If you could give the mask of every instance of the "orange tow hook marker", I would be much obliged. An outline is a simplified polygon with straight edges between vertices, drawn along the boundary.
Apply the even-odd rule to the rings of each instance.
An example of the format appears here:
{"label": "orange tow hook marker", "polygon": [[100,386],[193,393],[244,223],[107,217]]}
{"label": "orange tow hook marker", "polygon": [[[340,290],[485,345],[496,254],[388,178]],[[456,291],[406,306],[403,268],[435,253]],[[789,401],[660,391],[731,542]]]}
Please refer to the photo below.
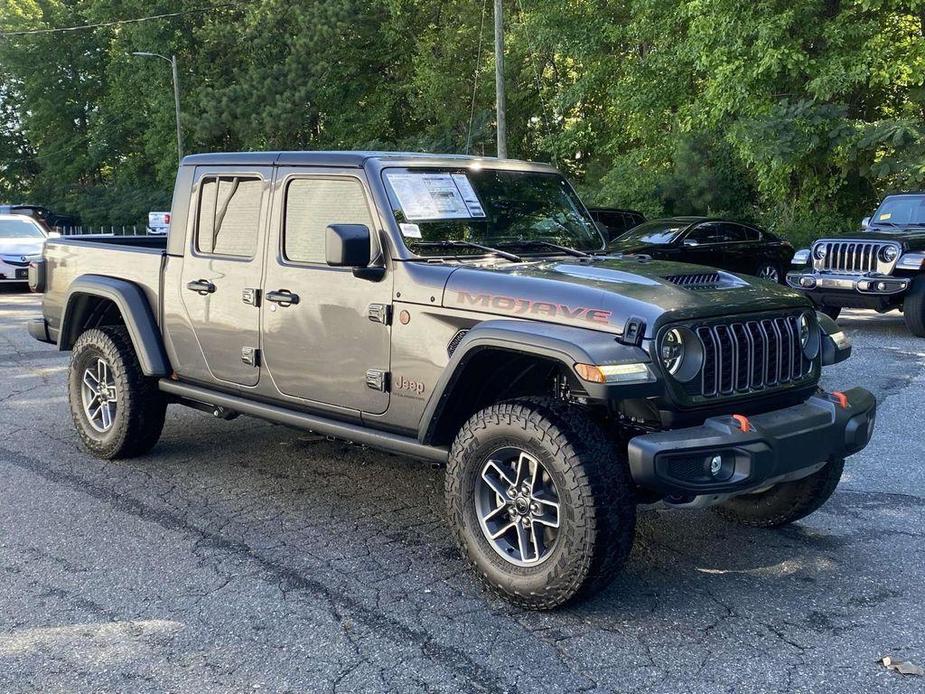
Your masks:
{"label": "orange tow hook marker", "polygon": [[751,429],[751,425],[749,420],[746,416],[738,414],[733,414],[732,417],[738,424],[741,431],[744,432],[749,432]]}
{"label": "orange tow hook marker", "polygon": [[848,405],[848,399],[844,392],[837,391],[830,393],[835,400],[839,404],[842,409],[847,409]]}

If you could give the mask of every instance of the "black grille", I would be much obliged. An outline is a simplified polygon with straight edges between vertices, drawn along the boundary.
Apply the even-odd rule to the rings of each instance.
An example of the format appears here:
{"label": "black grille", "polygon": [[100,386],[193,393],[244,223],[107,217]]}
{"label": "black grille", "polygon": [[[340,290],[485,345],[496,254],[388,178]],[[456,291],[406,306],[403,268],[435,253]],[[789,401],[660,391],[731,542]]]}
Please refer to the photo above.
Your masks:
{"label": "black grille", "polygon": [[805,379],[810,375],[811,361],[806,358],[800,343],[799,328],[799,315],[764,318],[697,327],[695,331],[703,346],[704,360],[700,382],[700,395],[709,398],[727,396],[782,386]]}
{"label": "black grille", "polygon": [[820,269],[842,272],[857,273],[875,272],[884,270],[889,272],[889,268],[881,268],[881,265],[889,267],[893,263],[882,263],[879,259],[879,253],[885,246],[896,245],[885,242],[836,241],[827,241],[818,243],[817,247],[823,247],[826,252],[825,258],[820,263]]}
{"label": "black grille", "polygon": [[710,288],[714,287],[720,283],[720,275],[716,272],[703,273],[676,275],[669,275],[665,277],[666,280],[679,286],[691,289]]}

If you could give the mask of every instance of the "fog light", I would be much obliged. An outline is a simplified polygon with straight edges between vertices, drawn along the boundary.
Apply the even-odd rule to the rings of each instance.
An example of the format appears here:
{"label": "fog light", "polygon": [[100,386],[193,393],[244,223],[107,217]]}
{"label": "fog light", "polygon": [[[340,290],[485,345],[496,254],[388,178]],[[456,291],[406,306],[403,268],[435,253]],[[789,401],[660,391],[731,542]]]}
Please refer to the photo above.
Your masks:
{"label": "fog light", "polygon": [[880,291],[885,291],[887,288],[887,284],[884,282],[878,282],[877,285],[877,289]]}
{"label": "fog light", "polygon": [[816,282],[815,278],[809,277],[804,277],[806,276],[800,278],[800,285],[805,288],[811,288],[815,286]]}
{"label": "fog light", "polygon": [[859,281],[857,286],[859,290],[863,291],[867,291],[870,287],[870,282],[869,282],[865,280],[861,280],[863,281]]}
{"label": "fog light", "polygon": [[717,477],[722,471],[723,463],[721,455],[716,455],[711,459],[710,466],[710,472],[713,477]]}

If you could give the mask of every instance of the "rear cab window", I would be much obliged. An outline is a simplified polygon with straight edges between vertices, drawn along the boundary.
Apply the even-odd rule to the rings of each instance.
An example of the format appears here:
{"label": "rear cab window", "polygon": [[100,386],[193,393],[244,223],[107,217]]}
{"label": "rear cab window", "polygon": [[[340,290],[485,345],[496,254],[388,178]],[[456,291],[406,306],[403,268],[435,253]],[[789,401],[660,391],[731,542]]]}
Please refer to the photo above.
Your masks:
{"label": "rear cab window", "polygon": [[238,258],[253,258],[257,250],[260,216],[264,188],[262,179],[255,176],[205,176],[200,183],[199,204],[195,239],[196,249],[200,254],[227,256]]}

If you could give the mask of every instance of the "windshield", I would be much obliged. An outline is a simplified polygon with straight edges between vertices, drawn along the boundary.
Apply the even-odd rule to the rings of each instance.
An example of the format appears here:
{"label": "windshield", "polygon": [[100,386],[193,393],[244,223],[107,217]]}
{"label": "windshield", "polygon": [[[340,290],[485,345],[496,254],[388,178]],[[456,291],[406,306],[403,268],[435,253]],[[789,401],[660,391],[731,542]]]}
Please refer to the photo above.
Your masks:
{"label": "windshield", "polygon": [[640,224],[617,238],[614,242],[635,242],[649,244],[668,244],[674,241],[680,232],[689,225],[685,223],[657,221]]}
{"label": "windshield", "polygon": [[925,226],[925,195],[901,195],[888,197],[884,200],[869,222],[869,227],[873,227],[880,231],[889,231],[893,229],[907,227]]}
{"label": "windshield", "polygon": [[551,244],[584,251],[600,251],[603,247],[603,239],[575,193],[559,174],[482,169],[389,168],[384,171],[383,178],[392,209],[406,244],[411,251],[420,256],[485,255],[485,250],[460,244],[450,246],[446,241],[460,241],[513,250],[519,255],[560,254]]}
{"label": "windshield", "polygon": [[0,219],[0,238],[44,238],[45,236],[39,227],[30,221],[17,219]]}

